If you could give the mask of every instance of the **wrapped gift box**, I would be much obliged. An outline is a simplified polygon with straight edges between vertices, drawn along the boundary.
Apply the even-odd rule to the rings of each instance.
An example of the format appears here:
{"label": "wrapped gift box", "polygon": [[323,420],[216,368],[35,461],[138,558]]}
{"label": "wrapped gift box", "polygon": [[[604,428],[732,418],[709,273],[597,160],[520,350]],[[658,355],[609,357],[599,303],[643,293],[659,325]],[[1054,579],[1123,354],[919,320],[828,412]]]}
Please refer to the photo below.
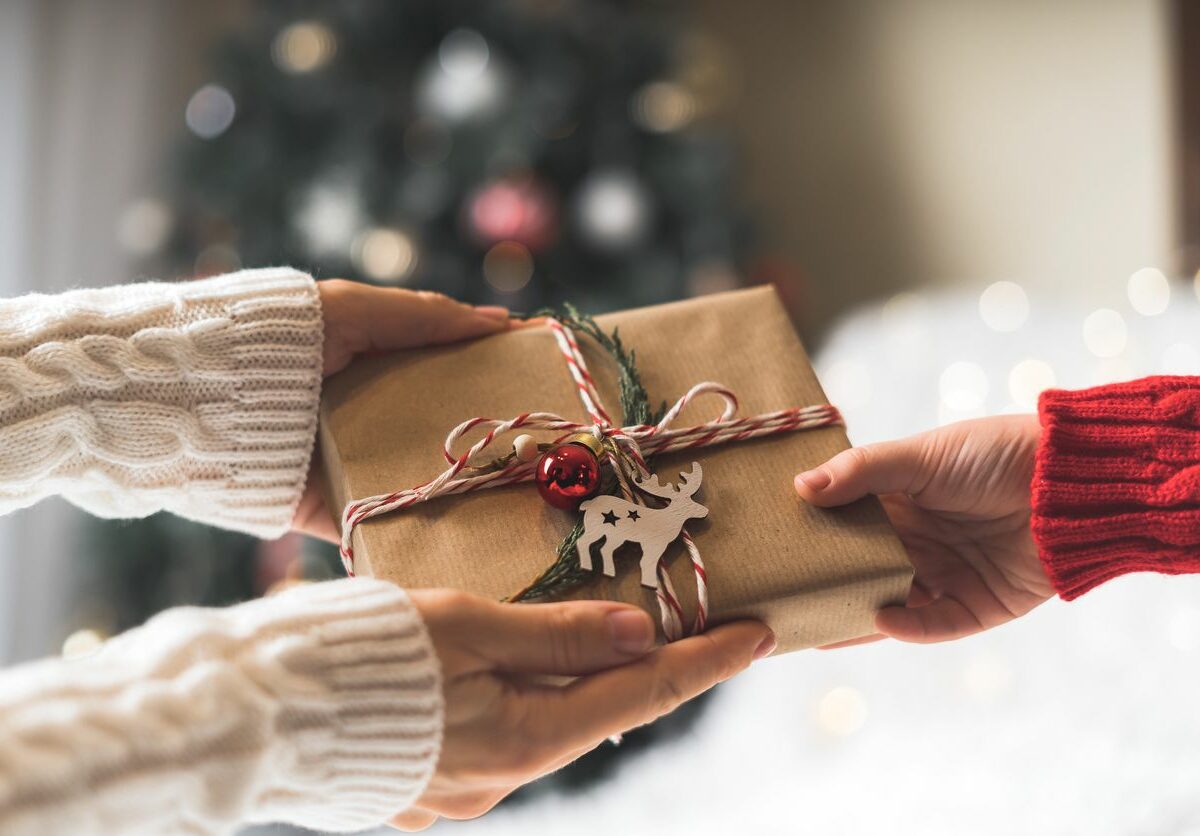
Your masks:
{"label": "wrapped gift box", "polygon": [[[710,511],[707,518],[687,524],[707,564],[711,624],[745,617],[763,620],[772,627],[784,652],[873,633],[873,614],[882,606],[904,601],[911,583],[911,567],[878,502],[872,497],[833,511],[807,506],[792,490],[793,476],[849,446],[842,427],[825,427],[655,457],[650,466],[666,482],[675,482],[694,460],[702,464],[704,477],[699,499]],[[529,411],[547,411],[584,423],[587,418],[550,329],[534,326],[467,343],[363,359],[328,381],[321,405],[320,444],[330,507],[339,510],[350,500],[411,487],[431,479],[445,468],[440,449],[449,429],[474,416],[507,418]],[[625,344],[636,351],[638,369],[653,402],[672,402],[699,381],[718,381],[737,392],[742,416],[827,402],[791,322],[772,288],[762,287],[597,317],[606,332],[617,327]],[[579,515],[551,508],[529,483],[440,498],[364,522],[353,533],[356,571],[411,587],[453,587],[500,599],[513,594],[554,561],[556,548]],[[639,585],[637,549],[618,553],[616,578],[597,575],[571,597],[611,598],[636,603],[656,613],[653,591]],[[615,364],[601,349],[584,339],[582,349],[604,402],[619,421]],[[677,541],[667,553],[671,576],[686,613],[695,609],[695,585],[687,556]],[[676,426],[704,423],[720,412],[718,398],[701,398],[686,408]],[[502,453],[512,442],[503,440],[488,450]]]}

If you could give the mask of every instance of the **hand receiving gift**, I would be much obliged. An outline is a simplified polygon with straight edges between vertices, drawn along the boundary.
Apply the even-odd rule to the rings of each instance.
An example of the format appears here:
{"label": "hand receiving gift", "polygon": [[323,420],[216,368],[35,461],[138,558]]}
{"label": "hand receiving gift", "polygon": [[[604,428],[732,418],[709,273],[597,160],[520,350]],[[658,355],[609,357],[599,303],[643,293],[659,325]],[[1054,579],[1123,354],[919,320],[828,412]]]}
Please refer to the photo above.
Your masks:
{"label": "hand receiving gift", "polygon": [[962,637],[1002,624],[1027,612],[1054,594],[1032,538],[1030,488],[1039,433],[1037,416],[1008,416],[967,421],[905,439],[849,449],[795,478],[796,489],[804,499],[823,508],[841,505],[871,494],[879,494],[917,572],[907,605],[881,609],[876,619],[877,635],[853,642],[889,637],[912,642],[938,642]]}
{"label": "hand receiving gift", "polygon": [[[441,816],[458,820],[482,815],[519,786],[569,763],[608,738],[654,720],[770,653],[776,643],[768,628],[754,622],[733,623],[651,652],[655,634],[650,615],[633,606],[593,601],[547,604],[507,605],[453,590],[421,590],[408,593],[423,617],[441,664],[445,702],[445,727],[436,772],[416,804],[391,820],[400,829],[422,829]],[[524,677],[550,674],[579,677],[566,687],[540,685]]]}

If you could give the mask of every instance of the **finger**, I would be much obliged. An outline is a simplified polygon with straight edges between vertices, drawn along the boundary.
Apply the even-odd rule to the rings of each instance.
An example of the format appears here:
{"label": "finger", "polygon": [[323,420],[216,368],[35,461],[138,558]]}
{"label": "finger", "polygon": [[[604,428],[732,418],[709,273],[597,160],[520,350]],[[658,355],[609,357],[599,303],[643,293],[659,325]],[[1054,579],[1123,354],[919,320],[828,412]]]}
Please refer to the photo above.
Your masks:
{"label": "finger", "polygon": [[387,823],[392,828],[407,832],[415,832],[425,830],[438,820],[438,815],[427,810],[413,807],[392,817]]}
{"label": "finger", "polygon": [[651,722],[748,667],[753,660],[774,649],[774,636],[765,625],[750,620],[720,626],[701,635],[669,644],[635,662],[581,679],[561,690],[542,692],[537,698],[538,736],[553,742],[557,752],[595,745],[608,737]]}
{"label": "finger", "polygon": [[910,608],[897,606],[885,608],[878,613],[875,620],[876,629],[882,634],[901,641],[916,643],[934,643],[962,638],[982,631],[985,627],[976,615],[956,598],[946,596],[924,605]]}
{"label": "finger", "polygon": [[356,353],[371,351],[386,351],[452,342],[480,336],[509,328],[508,309],[494,306],[475,307],[434,292],[376,287],[354,282],[332,280],[322,283],[322,300],[327,326],[335,329],[335,336],[346,341]]}
{"label": "finger", "polygon": [[406,291],[398,288],[379,288],[362,285],[363,293],[360,324],[369,339],[369,350],[384,351],[452,342],[485,335],[508,327],[508,310],[500,307],[474,307],[439,293]]}
{"label": "finger", "polygon": [[877,642],[886,638],[887,636],[878,633],[819,646],[817,650],[832,650],[845,648]]}
{"label": "finger", "polygon": [[[649,652],[655,644],[655,628],[649,614],[637,607],[610,601],[582,601],[541,604],[502,604],[474,596],[464,596],[468,603],[454,607],[447,620],[446,629],[461,637],[461,643],[480,659],[484,668],[519,673],[581,675],[625,664]],[[430,630],[436,637],[440,632],[435,623]]]}
{"label": "finger", "polygon": [[918,493],[926,486],[933,475],[921,436],[845,450],[816,468],[797,475],[794,480],[795,488],[802,498],[814,505],[828,507],[845,504],[869,494]]}

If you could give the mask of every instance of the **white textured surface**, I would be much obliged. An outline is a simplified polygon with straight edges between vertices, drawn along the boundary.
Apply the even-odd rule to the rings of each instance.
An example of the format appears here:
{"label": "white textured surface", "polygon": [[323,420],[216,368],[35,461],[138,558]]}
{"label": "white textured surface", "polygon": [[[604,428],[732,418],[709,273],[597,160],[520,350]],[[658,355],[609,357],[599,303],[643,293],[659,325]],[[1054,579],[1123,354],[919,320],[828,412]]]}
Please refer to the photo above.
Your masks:
{"label": "white textured surface", "polygon": [[[1069,606],[1054,600],[1013,624],[961,642],[927,647],[886,643],[834,652],[811,651],[767,660],[723,689],[692,736],[630,764],[617,779],[590,793],[498,811],[464,830],[487,834],[653,832],[667,833],[954,834],[1200,834],[1200,711],[1200,577],[1129,576],[1102,587]],[[1059,385],[1074,387],[1157,372],[1165,361],[1194,363],[1200,356],[1200,309],[1189,285],[1176,283],[1167,312],[1146,318],[1129,307],[1119,310],[1129,329],[1125,351],[1109,361],[1087,353],[1082,324],[1093,308],[1030,295],[1029,319],[1010,334],[988,330],[978,310],[979,295],[904,299],[861,312],[843,323],[818,358],[822,373],[841,367],[850,396],[842,402],[856,443],[903,435],[960,416],[940,403],[943,372],[955,362],[976,365],[987,385],[976,413],[1012,409],[1009,379],[1013,367],[1031,357],[1051,367]],[[952,384],[951,399],[963,403],[963,394]],[[979,381],[967,373],[968,394]]]}

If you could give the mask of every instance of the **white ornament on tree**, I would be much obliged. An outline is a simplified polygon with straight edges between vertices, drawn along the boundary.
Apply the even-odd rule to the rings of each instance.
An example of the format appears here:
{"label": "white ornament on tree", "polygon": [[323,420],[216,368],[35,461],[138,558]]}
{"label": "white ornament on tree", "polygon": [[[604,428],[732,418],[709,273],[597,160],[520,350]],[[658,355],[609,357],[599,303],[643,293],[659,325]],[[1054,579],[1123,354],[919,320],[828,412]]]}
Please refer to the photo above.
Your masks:
{"label": "white ornament on tree", "polygon": [[583,236],[590,245],[599,250],[611,252],[623,251],[639,243],[647,235],[651,221],[651,199],[647,190],[631,171],[620,170],[605,170],[590,175],[581,187],[575,199],[577,218]]}
{"label": "white ornament on tree", "polygon": [[303,237],[306,249],[315,258],[332,256],[349,257],[355,237],[366,224],[367,220],[361,207],[359,193],[349,178],[322,181],[313,185],[300,197],[296,210],[292,217],[292,225]]}
{"label": "white ornament on tree", "polygon": [[584,513],[583,532],[576,545],[582,568],[592,570],[591,546],[599,542],[604,575],[615,576],[614,552],[625,543],[638,543],[641,548],[640,570],[642,586],[658,589],[656,566],[668,545],[680,536],[684,524],[690,519],[700,519],[708,516],[708,509],[692,498],[701,486],[702,470],[698,463],[693,462],[691,470],[681,475],[681,485],[662,485],[656,475],[636,484],[636,488],[646,494],[667,500],[668,504],[661,508],[652,508],[613,496],[599,496],[583,502],[579,507]]}

